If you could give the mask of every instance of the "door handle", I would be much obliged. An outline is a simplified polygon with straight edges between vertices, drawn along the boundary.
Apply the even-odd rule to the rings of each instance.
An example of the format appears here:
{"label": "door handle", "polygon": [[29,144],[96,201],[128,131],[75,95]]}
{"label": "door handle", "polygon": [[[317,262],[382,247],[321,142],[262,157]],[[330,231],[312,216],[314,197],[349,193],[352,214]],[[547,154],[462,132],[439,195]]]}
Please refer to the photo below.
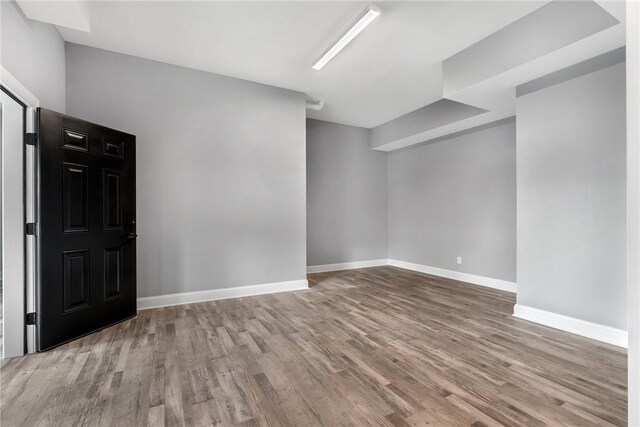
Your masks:
{"label": "door handle", "polygon": [[130,239],[134,239],[138,237],[138,235],[134,233],[129,233],[131,234],[127,235],[127,238]]}

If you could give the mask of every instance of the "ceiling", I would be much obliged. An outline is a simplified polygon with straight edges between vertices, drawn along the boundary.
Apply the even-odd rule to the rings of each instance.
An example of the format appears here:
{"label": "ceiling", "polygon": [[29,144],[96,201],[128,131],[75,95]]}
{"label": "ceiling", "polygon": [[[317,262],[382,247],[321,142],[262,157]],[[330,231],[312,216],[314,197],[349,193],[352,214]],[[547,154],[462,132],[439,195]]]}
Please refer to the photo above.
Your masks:
{"label": "ceiling", "polygon": [[276,2],[96,1],[88,3],[91,23],[89,32],[59,27],[62,36],[67,41],[172,64],[272,85],[306,93],[309,99],[326,101],[322,111],[308,111],[308,116],[334,122],[370,128],[436,101],[442,98],[442,64],[443,60],[545,4],[545,1],[501,1],[377,2],[383,13],[321,71],[311,69],[313,62],[363,13],[369,2]]}

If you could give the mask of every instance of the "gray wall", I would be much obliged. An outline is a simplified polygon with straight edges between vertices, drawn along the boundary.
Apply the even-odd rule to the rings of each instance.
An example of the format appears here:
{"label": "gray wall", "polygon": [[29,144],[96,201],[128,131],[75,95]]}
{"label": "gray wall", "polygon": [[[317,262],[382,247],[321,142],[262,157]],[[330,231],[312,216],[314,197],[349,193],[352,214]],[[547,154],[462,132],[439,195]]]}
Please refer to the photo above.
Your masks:
{"label": "gray wall", "polygon": [[307,120],[307,265],[318,265],[380,259],[387,259],[387,154],[371,150],[368,129],[337,124],[315,120]]}
{"label": "gray wall", "polygon": [[40,100],[40,106],[61,112],[65,112],[65,52],[64,41],[54,26],[27,19],[14,1],[0,1],[1,15],[0,37],[1,45],[0,50],[1,54],[0,63],[8,71],[35,96]]}
{"label": "gray wall", "polygon": [[[510,120],[486,128],[415,148],[390,153],[388,161],[389,203],[389,258],[414,263],[514,282],[516,278],[516,154],[515,122]],[[463,256],[462,266],[456,263],[457,256]]]}
{"label": "gray wall", "polygon": [[518,304],[532,307],[626,330],[626,272],[625,149],[625,64],[621,63],[517,98],[518,240]]}
{"label": "gray wall", "polygon": [[137,139],[138,296],[148,296],[294,280],[306,279],[306,245],[305,96],[299,93],[67,43],[67,110],[69,114],[135,134]]}

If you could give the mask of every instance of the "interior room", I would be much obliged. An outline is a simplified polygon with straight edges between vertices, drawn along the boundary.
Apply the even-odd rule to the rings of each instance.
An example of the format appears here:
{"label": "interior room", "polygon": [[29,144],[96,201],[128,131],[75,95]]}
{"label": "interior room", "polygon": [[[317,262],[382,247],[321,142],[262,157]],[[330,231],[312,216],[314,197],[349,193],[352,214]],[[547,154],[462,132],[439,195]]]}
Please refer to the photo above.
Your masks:
{"label": "interior room", "polygon": [[6,0],[0,1],[0,232],[0,423],[4,426],[517,426],[640,426],[640,2],[607,0],[463,1],[58,1]]}

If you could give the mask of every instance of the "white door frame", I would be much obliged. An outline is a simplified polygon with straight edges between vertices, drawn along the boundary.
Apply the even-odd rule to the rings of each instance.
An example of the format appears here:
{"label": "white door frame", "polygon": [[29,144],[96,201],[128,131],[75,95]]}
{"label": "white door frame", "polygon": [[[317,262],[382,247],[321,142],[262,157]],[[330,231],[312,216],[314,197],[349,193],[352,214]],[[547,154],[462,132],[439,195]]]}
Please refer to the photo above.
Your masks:
{"label": "white door frame", "polygon": [[627,293],[628,339],[628,425],[633,426],[640,426],[640,2],[636,1],[626,2],[626,81],[627,91],[626,95],[627,133]]}
{"label": "white door frame", "polygon": [[[9,357],[19,356],[24,354],[25,345],[24,338],[26,334],[26,348],[28,353],[35,352],[35,326],[26,326],[26,312],[36,312],[36,237],[27,235],[24,251],[15,251],[3,254],[5,259],[9,258],[11,265],[25,266],[25,292],[20,301],[10,301],[4,300],[3,304],[10,304],[23,313],[20,317],[3,319],[4,332],[10,331],[10,334],[19,334],[23,337],[21,348],[12,348],[16,345],[4,346],[4,353]],[[31,133],[35,132],[35,112],[40,103],[38,99],[8,71],[0,66],[0,84],[14,96],[27,106],[26,113],[26,132]],[[26,146],[24,163],[26,167],[25,174],[25,194],[23,206],[26,222],[36,222],[35,189],[35,148],[31,146]]]}

